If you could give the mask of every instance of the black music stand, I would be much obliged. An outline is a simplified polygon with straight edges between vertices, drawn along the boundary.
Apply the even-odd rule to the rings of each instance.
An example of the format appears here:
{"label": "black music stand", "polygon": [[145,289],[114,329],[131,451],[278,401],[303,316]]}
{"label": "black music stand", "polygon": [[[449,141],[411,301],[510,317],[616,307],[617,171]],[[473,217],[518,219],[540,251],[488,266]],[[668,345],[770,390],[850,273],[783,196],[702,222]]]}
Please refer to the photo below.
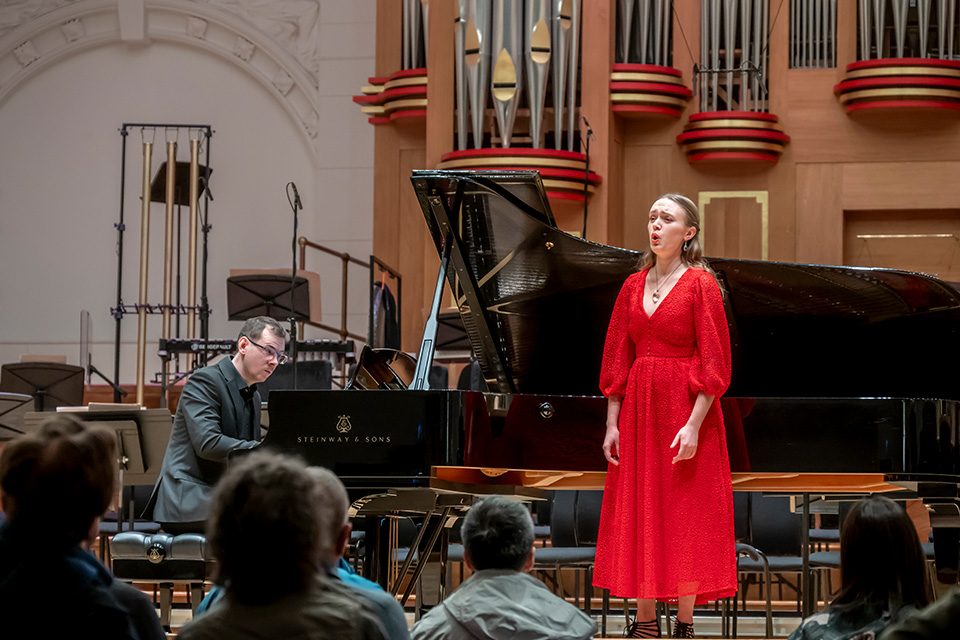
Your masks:
{"label": "black music stand", "polygon": [[36,411],[51,411],[60,406],[78,406],[82,404],[83,396],[85,368],[63,363],[43,362],[4,363],[0,369],[0,391],[34,396]]}
{"label": "black music stand", "polygon": [[288,275],[256,274],[250,275],[234,276],[227,278],[227,294],[228,320],[244,320],[258,316],[267,316],[280,321],[292,319],[297,322],[310,321],[310,302],[307,278],[297,276],[294,282]]}
{"label": "black music stand", "polygon": [[[26,405],[34,399],[30,395],[0,392],[0,441],[23,433],[23,421],[25,412],[30,409]],[[7,434],[8,431],[13,434]]]}
{"label": "black music stand", "polygon": [[[190,162],[175,162],[175,188],[174,205],[190,206],[190,186],[189,182],[190,172]],[[160,167],[151,184],[151,192],[150,196],[151,202],[166,203],[166,175],[167,165],[165,161]],[[200,164],[199,168],[198,191],[198,198],[203,194],[207,181],[212,170]]]}

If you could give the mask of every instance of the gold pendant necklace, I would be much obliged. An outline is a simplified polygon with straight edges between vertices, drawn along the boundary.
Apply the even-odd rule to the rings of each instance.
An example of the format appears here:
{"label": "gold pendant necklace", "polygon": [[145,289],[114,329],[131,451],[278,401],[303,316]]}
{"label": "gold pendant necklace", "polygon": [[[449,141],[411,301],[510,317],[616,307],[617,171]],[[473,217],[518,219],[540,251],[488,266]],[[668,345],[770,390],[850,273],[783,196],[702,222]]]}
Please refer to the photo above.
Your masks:
{"label": "gold pendant necklace", "polygon": [[[655,270],[656,286],[654,291],[651,297],[654,304],[658,303],[660,299],[659,291],[662,285],[660,284],[659,275],[658,264],[655,264],[654,269]],[[671,272],[663,283],[666,284],[672,276],[682,265],[683,261],[681,260],[675,268]]]}

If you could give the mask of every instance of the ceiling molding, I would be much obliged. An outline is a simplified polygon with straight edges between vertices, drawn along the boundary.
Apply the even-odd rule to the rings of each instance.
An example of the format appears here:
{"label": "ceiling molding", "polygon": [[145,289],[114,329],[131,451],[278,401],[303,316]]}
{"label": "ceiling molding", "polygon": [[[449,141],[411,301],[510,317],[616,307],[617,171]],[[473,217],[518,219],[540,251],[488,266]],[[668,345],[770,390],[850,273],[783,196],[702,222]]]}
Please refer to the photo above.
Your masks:
{"label": "ceiling molding", "polygon": [[127,0],[80,0],[27,20],[0,37],[0,105],[24,82],[49,67],[77,53],[104,45],[121,44],[132,47],[150,46],[151,42],[168,42],[213,53],[244,71],[268,91],[294,120],[315,156],[318,152],[317,139],[319,124],[318,79],[279,43],[253,24],[210,3],[181,0],[145,1],[146,40],[132,43],[121,39],[119,3]]}

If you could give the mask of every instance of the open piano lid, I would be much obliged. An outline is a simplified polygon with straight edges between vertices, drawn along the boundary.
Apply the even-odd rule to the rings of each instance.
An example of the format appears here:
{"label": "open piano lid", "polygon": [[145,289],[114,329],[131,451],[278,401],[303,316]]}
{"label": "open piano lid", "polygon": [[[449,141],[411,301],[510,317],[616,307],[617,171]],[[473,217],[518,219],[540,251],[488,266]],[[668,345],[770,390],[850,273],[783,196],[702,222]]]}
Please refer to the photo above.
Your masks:
{"label": "open piano lid", "polygon": [[412,182],[438,253],[442,253],[445,236],[452,240],[447,277],[469,337],[491,391],[509,393],[546,393],[558,395],[598,395],[599,356],[613,304],[626,274],[634,269],[641,254],[581,240],[557,229],[538,172],[413,171]]}
{"label": "open piano lid", "polygon": [[[470,341],[492,391],[565,395],[597,395],[600,361],[609,317],[623,280],[636,269],[641,252],[597,244],[557,230],[537,172],[413,171],[412,181],[438,254],[443,252],[444,238],[450,238],[450,261],[447,275]],[[708,260],[725,288],[733,351],[733,380],[727,396],[833,397],[880,396],[960,399],[960,379],[955,370],[960,358],[960,293],[949,285],[926,275],[890,270],[721,259]]]}

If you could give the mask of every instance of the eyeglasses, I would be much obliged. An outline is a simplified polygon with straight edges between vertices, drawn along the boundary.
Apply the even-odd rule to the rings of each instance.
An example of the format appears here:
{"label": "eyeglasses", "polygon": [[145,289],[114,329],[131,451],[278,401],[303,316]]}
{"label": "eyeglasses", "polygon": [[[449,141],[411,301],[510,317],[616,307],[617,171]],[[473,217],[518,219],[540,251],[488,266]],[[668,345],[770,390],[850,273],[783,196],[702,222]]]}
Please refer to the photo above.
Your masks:
{"label": "eyeglasses", "polygon": [[279,353],[272,349],[261,345],[257,343],[244,334],[239,336],[246,338],[249,342],[263,351],[264,351],[268,358],[276,358],[278,363],[279,364],[283,364],[289,360],[287,355],[283,353]]}

